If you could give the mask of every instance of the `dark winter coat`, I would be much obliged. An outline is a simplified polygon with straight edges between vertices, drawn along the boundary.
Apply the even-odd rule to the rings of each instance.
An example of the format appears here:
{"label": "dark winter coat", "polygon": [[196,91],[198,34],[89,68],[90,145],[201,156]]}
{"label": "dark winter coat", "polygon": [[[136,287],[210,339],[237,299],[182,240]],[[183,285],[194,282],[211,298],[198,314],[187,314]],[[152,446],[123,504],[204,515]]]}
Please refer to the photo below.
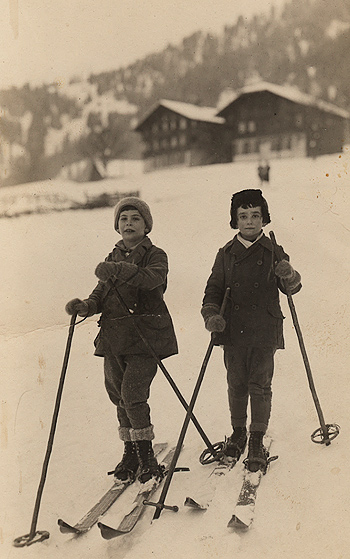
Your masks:
{"label": "dark winter coat", "polygon": [[[166,253],[161,249],[153,245],[149,238],[145,237],[143,241],[133,250],[129,253],[121,240],[105,260],[124,263],[119,274],[105,283],[100,281],[87,300],[89,307],[89,314],[102,313],[99,322],[101,329],[95,341],[95,355],[103,356],[112,349],[114,355],[143,354],[149,354],[150,350],[142,340],[135,327],[135,323],[160,359],[178,353],[176,338],[171,318],[163,297],[167,284],[168,262]],[[130,312],[128,312],[118,299],[116,288]]]}
{"label": "dark winter coat", "polygon": [[[221,306],[226,288],[230,286],[230,296],[224,316],[227,325],[223,333],[215,333],[215,340],[218,345],[234,345],[243,346],[284,348],[283,329],[283,316],[279,301],[279,289],[283,290],[281,285],[274,273],[274,267],[277,262],[274,255],[271,240],[264,235],[247,250],[236,236],[222,248],[218,252],[211,274],[208,280],[202,305],[214,305]],[[283,252],[283,258],[289,261],[289,256]],[[299,290],[301,285],[295,291]]]}

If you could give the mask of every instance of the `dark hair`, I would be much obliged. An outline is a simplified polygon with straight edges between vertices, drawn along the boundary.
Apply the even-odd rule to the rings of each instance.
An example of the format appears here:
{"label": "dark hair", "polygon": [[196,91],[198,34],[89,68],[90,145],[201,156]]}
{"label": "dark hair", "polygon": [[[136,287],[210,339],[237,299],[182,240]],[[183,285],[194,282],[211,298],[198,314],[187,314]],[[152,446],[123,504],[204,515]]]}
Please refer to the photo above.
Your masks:
{"label": "dark hair", "polygon": [[263,224],[266,225],[271,221],[267,202],[262,195],[262,191],[259,189],[248,189],[236,193],[232,195],[231,202],[231,207],[230,214],[231,216],[230,225],[232,229],[237,229],[237,209],[240,207],[247,208],[260,206],[262,212]]}

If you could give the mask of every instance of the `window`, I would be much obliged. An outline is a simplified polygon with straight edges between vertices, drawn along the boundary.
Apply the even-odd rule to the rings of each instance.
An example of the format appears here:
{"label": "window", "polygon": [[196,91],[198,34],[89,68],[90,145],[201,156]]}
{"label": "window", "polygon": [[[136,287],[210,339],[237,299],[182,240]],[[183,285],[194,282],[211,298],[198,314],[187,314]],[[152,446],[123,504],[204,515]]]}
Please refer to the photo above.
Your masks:
{"label": "window", "polygon": [[256,131],[256,125],[255,121],[249,121],[248,124],[248,131],[252,133]]}
{"label": "window", "polygon": [[290,136],[286,136],[283,138],[282,147],[285,150],[291,150],[291,138]]}
{"label": "window", "polygon": [[274,151],[281,151],[282,147],[282,141],[280,137],[276,137],[272,139],[271,146],[271,150]]}
{"label": "window", "polygon": [[241,135],[242,134],[246,132],[246,123],[244,121],[240,121],[239,123],[238,121],[238,131]]}
{"label": "window", "polygon": [[177,136],[172,136],[170,141],[171,145],[172,149],[173,148],[177,147],[178,143],[178,139]]}
{"label": "window", "polygon": [[180,129],[186,129],[187,127],[187,120],[185,118],[181,118],[180,121],[179,126],[180,124]]}

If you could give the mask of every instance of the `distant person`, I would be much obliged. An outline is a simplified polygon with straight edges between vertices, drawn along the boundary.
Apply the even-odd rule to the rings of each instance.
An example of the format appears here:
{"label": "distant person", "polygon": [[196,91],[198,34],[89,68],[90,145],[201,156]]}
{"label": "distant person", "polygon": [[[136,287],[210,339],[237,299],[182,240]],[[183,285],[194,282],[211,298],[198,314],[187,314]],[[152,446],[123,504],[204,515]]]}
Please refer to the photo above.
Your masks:
{"label": "distant person", "polygon": [[268,162],[266,162],[264,166],[260,163],[258,167],[258,175],[260,180],[260,184],[262,185],[264,181],[269,182],[270,174],[270,166]]}
{"label": "distant person", "polygon": [[170,314],[163,299],[167,284],[168,262],[166,252],[154,246],[147,235],[152,229],[153,222],[149,206],[138,197],[125,197],[117,204],[114,211],[114,227],[122,238],[103,262],[98,264],[95,272],[99,282],[88,298],[83,300],[75,298],[67,303],[66,312],[71,315],[76,313],[80,316],[90,316],[102,312],[99,322],[100,331],[95,341],[95,355],[104,357],[104,367],[105,385],[110,399],[116,407],[120,438],[124,443],[124,453],[114,472],[115,478],[122,481],[134,480],[137,475],[142,484],[153,477],[160,478],[163,474],[153,452],[154,429],[151,421],[148,401],[151,383],[157,371],[157,362],[135,328],[134,321],[158,357],[162,359],[177,353],[177,343]]}
{"label": "distant person", "polygon": [[[263,227],[270,222],[268,205],[260,190],[250,189],[233,194],[231,202],[231,228],[240,230],[236,236],[219,250],[206,286],[201,313],[205,322],[206,329],[216,333],[215,339],[217,345],[222,345],[224,350],[224,362],[227,372],[228,394],[229,406],[233,433],[225,441],[224,452],[226,456],[238,459],[244,451],[247,441],[247,410],[249,399],[251,413],[250,432],[246,467],[251,471],[266,470],[268,457],[268,453],[263,444],[263,439],[269,423],[272,397],[271,386],[274,370],[274,355],[277,349],[284,349],[283,328],[283,317],[279,302],[279,289],[283,290],[281,279],[286,283],[293,294],[301,289],[301,275],[290,265],[288,255],[283,252],[284,256],[283,260],[277,263],[271,240],[263,232]],[[219,313],[225,291],[230,287],[230,298],[223,317]]]}

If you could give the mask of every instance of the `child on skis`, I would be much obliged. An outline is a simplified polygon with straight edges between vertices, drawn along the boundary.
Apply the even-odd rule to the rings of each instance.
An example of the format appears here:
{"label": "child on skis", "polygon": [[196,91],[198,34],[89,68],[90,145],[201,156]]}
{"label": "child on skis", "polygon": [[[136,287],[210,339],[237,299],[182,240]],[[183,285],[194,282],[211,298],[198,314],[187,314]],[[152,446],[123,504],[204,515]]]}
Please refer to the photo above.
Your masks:
{"label": "child on skis", "polygon": [[102,312],[99,322],[100,331],[95,340],[95,355],[104,357],[105,386],[110,399],[116,407],[120,438],[124,443],[124,453],[114,472],[115,478],[122,481],[138,478],[143,484],[152,477],[162,477],[162,471],[154,455],[152,444],[154,433],[148,401],[151,383],[157,371],[157,360],[152,351],[160,360],[177,353],[177,342],[171,318],[163,298],[167,283],[168,264],[166,252],[152,244],[147,234],[152,230],[153,220],[149,206],[138,197],[125,197],[117,204],[114,211],[114,227],[122,238],[103,262],[98,264],[95,273],[99,282],[88,298],[83,300],[75,298],[67,303],[66,312],[71,315],[76,313],[80,316],[90,316]]}
{"label": "child on skis", "polygon": [[[224,359],[227,375],[229,407],[233,432],[224,442],[224,452],[226,456],[238,459],[243,452],[247,442],[247,407],[250,398],[251,419],[248,452],[246,466],[251,471],[266,470],[268,454],[263,444],[263,438],[266,432],[270,416],[272,395],[271,386],[274,369],[274,355],[277,349],[284,349],[283,328],[283,317],[279,302],[279,289],[283,291],[283,283],[287,284],[293,294],[301,289],[301,276],[289,263],[289,257],[285,252],[283,260],[277,263],[271,240],[263,232],[262,228],[271,221],[267,202],[259,189],[249,189],[235,193],[231,200],[231,228],[240,230],[236,236],[219,250],[206,286],[201,312],[207,330],[215,333],[216,345],[223,345]],[[230,287],[230,298],[223,317],[219,313],[226,287]]]}

